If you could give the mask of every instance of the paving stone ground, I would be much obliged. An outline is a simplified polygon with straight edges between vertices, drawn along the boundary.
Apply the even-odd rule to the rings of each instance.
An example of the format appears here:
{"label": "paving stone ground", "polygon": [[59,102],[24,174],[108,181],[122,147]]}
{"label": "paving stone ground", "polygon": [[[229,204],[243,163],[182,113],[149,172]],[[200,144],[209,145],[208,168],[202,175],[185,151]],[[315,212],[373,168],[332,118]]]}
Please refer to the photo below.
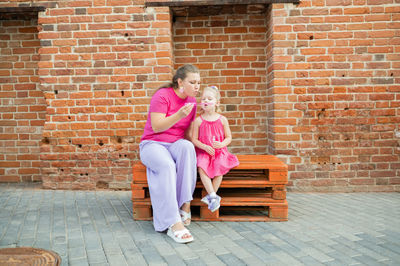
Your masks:
{"label": "paving stone ground", "polygon": [[26,246],[53,250],[61,256],[63,265],[109,265],[113,266],[134,265],[376,265],[400,265],[400,193],[288,193],[289,213],[289,222],[192,222],[189,228],[196,240],[189,244],[176,244],[166,234],[155,232],[151,222],[132,220],[131,192],[127,191],[81,191],[43,190],[39,187],[28,184],[4,184],[0,185],[0,248]]}

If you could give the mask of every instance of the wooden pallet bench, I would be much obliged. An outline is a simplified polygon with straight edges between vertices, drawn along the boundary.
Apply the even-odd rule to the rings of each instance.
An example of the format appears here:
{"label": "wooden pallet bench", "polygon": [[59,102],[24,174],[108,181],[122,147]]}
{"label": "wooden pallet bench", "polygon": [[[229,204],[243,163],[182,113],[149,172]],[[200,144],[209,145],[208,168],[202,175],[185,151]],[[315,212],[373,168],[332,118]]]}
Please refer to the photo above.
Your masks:
{"label": "wooden pallet bench", "polygon": [[[230,170],[224,177],[217,194],[222,197],[220,209],[214,212],[209,211],[206,205],[199,200],[207,194],[199,178],[197,182],[193,201],[191,202],[192,216],[192,220],[211,221],[287,221],[288,217],[288,204],[286,200],[287,166],[276,157],[272,155],[237,155],[240,163],[238,166]],[[133,167],[133,180],[131,184],[132,192],[133,214],[133,218],[137,220],[152,220],[152,212],[145,167],[139,160]]]}

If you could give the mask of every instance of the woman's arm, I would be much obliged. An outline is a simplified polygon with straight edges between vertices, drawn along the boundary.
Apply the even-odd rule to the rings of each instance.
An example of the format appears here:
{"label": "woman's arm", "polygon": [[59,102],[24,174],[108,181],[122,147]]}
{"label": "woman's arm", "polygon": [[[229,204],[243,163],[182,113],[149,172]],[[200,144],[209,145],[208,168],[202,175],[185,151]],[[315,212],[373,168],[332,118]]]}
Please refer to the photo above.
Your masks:
{"label": "woman's arm", "polygon": [[179,111],[170,116],[167,117],[165,113],[161,113],[153,112],[149,115],[151,115],[151,125],[154,132],[157,133],[162,132],[170,128],[183,118],[190,114],[195,105],[192,104],[187,104],[180,108]]}

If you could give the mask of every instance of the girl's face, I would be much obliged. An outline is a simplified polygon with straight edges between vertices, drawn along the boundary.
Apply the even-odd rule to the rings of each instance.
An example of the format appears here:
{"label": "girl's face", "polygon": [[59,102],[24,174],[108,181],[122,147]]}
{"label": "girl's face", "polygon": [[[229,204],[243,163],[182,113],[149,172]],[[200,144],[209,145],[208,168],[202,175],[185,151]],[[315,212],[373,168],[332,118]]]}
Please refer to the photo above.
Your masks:
{"label": "girl's face", "polygon": [[207,111],[208,110],[215,109],[215,108],[218,103],[216,96],[214,92],[210,90],[205,90],[203,93],[201,100],[201,105],[203,110]]}
{"label": "girl's face", "polygon": [[199,91],[200,87],[200,77],[199,73],[188,73],[185,79],[184,80],[178,79],[179,89],[180,87],[180,92],[185,94],[188,96],[192,97],[196,97],[196,96]]}

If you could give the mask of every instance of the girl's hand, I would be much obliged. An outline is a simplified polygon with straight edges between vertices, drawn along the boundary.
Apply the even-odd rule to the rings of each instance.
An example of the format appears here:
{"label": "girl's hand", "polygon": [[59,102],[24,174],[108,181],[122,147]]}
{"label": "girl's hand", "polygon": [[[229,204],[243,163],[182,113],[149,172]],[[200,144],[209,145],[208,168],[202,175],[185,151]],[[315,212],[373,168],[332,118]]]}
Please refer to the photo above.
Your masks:
{"label": "girl's hand", "polygon": [[178,112],[181,117],[183,118],[187,116],[191,113],[193,108],[194,108],[194,103],[188,103],[186,104],[182,107],[180,108]]}
{"label": "girl's hand", "polygon": [[213,147],[206,145],[205,145],[204,149],[209,155],[214,156],[215,154],[215,149]]}
{"label": "girl's hand", "polygon": [[218,141],[213,141],[212,146],[214,149],[220,149],[224,147],[223,143]]}

